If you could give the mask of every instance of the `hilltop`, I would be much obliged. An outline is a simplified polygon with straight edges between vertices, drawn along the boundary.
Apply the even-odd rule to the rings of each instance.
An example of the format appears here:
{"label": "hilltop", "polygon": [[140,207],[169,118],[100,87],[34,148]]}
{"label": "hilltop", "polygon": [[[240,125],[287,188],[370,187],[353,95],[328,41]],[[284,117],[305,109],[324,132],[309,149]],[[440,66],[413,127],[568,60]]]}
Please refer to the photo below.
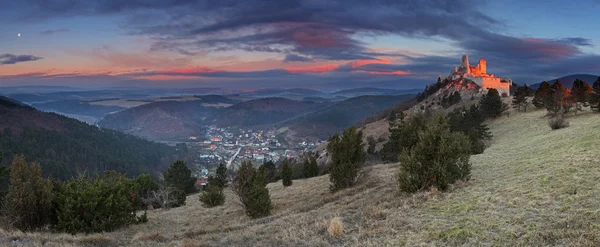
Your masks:
{"label": "hilltop", "polygon": [[100,126],[111,129],[153,140],[167,140],[186,139],[190,136],[200,135],[202,128],[202,123],[207,117],[212,116],[218,109],[231,106],[239,101],[227,97],[216,95],[207,95],[205,96],[195,96],[194,99],[182,101],[164,101],[154,102],[131,108],[112,114],[108,115],[98,123]]}
{"label": "hilltop", "polygon": [[[598,244],[596,223],[600,220],[598,210],[600,185],[596,182],[600,178],[599,161],[595,147],[600,136],[600,115],[589,112],[570,118],[571,127],[551,132],[544,117],[545,111],[531,111],[497,119],[489,123],[494,136],[492,145],[482,154],[472,156],[472,178],[469,182],[456,184],[449,192],[441,193],[434,190],[408,195],[399,193],[395,179],[398,164],[373,165],[370,177],[357,187],[332,194],[328,191],[328,177],[324,176],[303,180],[295,180],[291,187],[285,188],[279,183],[268,184],[274,207],[272,216],[256,220],[249,219],[230,191],[226,190],[226,204],[220,208],[202,208],[196,195],[189,196],[185,206],[169,210],[153,210],[148,212],[149,222],[124,228],[116,232],[92,235],[59,235],[39,233],[26,234],[1,231],[0,235],[4,242],[14,239],[33,245],[43,242],[50,246],[65,244],[80,246],[92,244],[146,246],[347,246],[418,246],[425,245],[448,246],[471,246],[494,245],[520,246],[581,245],[593,246]],[[330,238],[327,232],[328,220],[340,216],[344,226],[344,236],[340,239]]]}
{"label": "hilltop", "polygon": [[289,119],[305,113],[322,109],[330,105],[326,103],[318,103],[307,101],[297,101],[279,97],[272,98],[262,98],[239,103],[222,110],[214,117],[213,123],[219,126],[234,126],[251,127],[261,125],[271,125],[276,124],[281,121]]}
{"label": "hilltop", "polygon": [[288,135],[297,137],[310,138],[325,139],[329,136],[360,121],[374,113],[393,106],[410,99],[415,95],[407,94],[405,95],[384,95],[362,96],[351,98],[337,103],[327,108],[286,121],[283,125],[289,126],[291,131]]}

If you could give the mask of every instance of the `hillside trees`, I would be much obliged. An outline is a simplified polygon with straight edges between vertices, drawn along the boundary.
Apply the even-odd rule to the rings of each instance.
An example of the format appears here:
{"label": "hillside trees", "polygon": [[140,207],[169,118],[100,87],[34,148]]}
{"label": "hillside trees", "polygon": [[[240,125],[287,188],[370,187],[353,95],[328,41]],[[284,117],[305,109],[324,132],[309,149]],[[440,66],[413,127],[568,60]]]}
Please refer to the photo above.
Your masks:
{"label": "hillside trees", "polygon": [[575,115],[578,111],[582,111],[582,108],[589,105],[589,102],[593,93],[592,87],[587,83],[581,80],[577,79],[576,79],[573,84],[571,91],[571,99],[574,101],[575,105]]}
{"label": "hillside trees", "polygon": [[317,162],[316,156],[308,152],[305,156],[303,166],[303,173],[305,178],[307,178],[314,177],[319,175],[319,168]]}
{"label": "hillside trees", "polygon": [[252,180],[256,172],[251,162],[249,161],[243,161],[237,172],[232,182],[231,187],[232,190],[237,197],[244,208],[247,208],[248,204],[248,198],[250,189],[252,185]]}
{"label": "hillside trees", "polygon": [[179,189],[188,194],[195,192],[196,190],[194,186],[195,182],[195,178],[191,174],[191,170],[189,169],[184,161],[179,160],[170,165],[169,169],[163,173],[166,185]]}
{"label": "hillside trees", "polygon": [[528,100],[527,102],[527,97],[530,96],[531,92],[530,88],[529,88],[526,84],[522,86],[518,86],[515,93],[513,94],[513,98],[512,102],[513,108],[517,109],[518,112],[522,111],[526,112],[527,111],[527,107],[529,104]]}
{"label": "hillside trees", "polygon": [[505,103],[503,103],[498,91],[494,88],[490,88],[487,93],[487,94],[482,97],[479,102],[480,109],[486,118],[494,118],[499,117],[502,113],[508,109],[508,105]]}
{"label": "hillside trees", "polygon": [[208,179],[208,184],[199,197],[199,200],[202,202],[203,206],[208,207],[208,208],[223,205],[225,201],[225,196],[223,192],[223,185],[219,182],[211,175]]}
{"label": "hillside trees", "polygon": [[534,97],[532,101],[533,105],[538,108],[544,108],[547,102],[549,101],[552,91],[549,83],[545,81],[543,81],[536,90],[534,94]]}
{"label": "hillside trees", "polygon": [[17,228],[23,230],[32,230],[41,228],[49,223],[52,201],[52,186],[50,181],[42,178],[41,169],[40,165],[36,163],[27,164],[25,160],[24,156],[16,156],[13,160],[10,172],[10,186],[4,202],[7,215],[12,225]]}
{"label": "hillside trees", "polygon": [[[252,218],[258,218],[268,216],[273,207],[271,201],[269,192],[266,187],[267,183],[266,178],[266,174],[263,172],[257,172],[252,179],[251,186],[248,195],[248,200],[246,210],[246,214]],[[291,186],[291,180],[290,183]]]}
{"label": "hillside trees", "polygon": [[478,105],[474,105],[467,109],[464,107],[458,108],[451,112],[446,116],[451,131],[461,132],[469,138],[471,145],[470,144],[472,154],[479,154],[483,152],[487,146],[487,142],[492,136],[487,125],[483,123],[486,119]]}
{"label": "hillside trees", "polygon": [[358,181],[361,176],[361,168],[364,163],[366,155],[362,141],[363,137],[362,131],[358,131],[355,127],[351,127],[344,130],[341,135],[337,133],[330,137],[327,147],[327,151],[331,154],[331,161],[329,169],[330,181],[331,181],[330,190],[335,191],[354,186]]}
{"label": "hillside trees", "polygon": [[225,164],[224,163],[220,163],[216,171],[216,176],[213,182],[214,183],[223,188],[227,185],[227,168]]}
{"label": "hillside trees", "polygon": [[600,76],[593,84],[592,88],[593,92],[592,96],[591,94],[590,104],[592,109],[596,111],[600,112]]}
{"label": "hillside trees", "polygon": [[274,182],[276,182],[279,178],[276,165],[275,164],[273,161],[269,160],[270,161],[264,161],[263,165],[258,169],[265,169],[267,182],[269,183]]}
{"label": "hillside trees", "polygon": [[258,171],[255,170],[251,162],[247,161],[243,161],[234,178],[231,185],[231,189],[238,198],[245,210],[247,215],[253,218],[256,218],[268,215],[272,207],[269,193],[266,187],[267,183],[266,176],[266,170]]}
{"label": "hillside trees", "polygon": [[292,185],[292,168],[291,168],[289,160],[285,159],[287,160],[284,160],[282,165],[281,170],[282,183],[284,187],[287,187]]}
{"label": "hillside trees", "polygon": [[56,196],[56,205],[60,205],[56,209],[57,221],[53,228],[59,231],[71,233],[85,232],[87,233],[96,232],[111,231],[126,225],[143,222],[147,220],[145,216],[137,217],[136,213],[138,206],[135,202],[135,185],[133,180],[128,179],[124,176],[113,171],[109,172],[107,171],[103,177],[97,177],[93,178],[81,176],[70,180],[61,185]]}
{"label": "hillside trees", "polygon": [[550,95],[545,103],[545,106],[549,113],[554,117],[558,115],[558,114],[562,114],[566,113],[571,109],[573,104],[567,89],[562,84],[558,79],[551,85],[551,91]]}
{"label": "hillside trees", "polygon": [[468,137],[459,132],[452,132],[444,117],[439,115],[428,122],[427,126],[424,131],[419,131],[419,141],[412,149],[403,151],[400,155],[402,166],[398,175],[399,190],[407,192],[415,192],[419,190],[435,187],[441,190],[446,190],[450,184],[458,180],[468,180],[470,177],[470,172],[471,166],[469,162],[470,150],[470,145]]}
{"label": "hillside trees", "polygon": [[398,162],[398,154],[403,150],[412,148],[418,142],[418,131],[423,129],[425,125],[426,119],[423,114],[414,115],[408,122],[402,114],[400,119],[390,123],[389,131],[390,133],[389,141],[382,147],[381,153],[382,159],[386,162]]}

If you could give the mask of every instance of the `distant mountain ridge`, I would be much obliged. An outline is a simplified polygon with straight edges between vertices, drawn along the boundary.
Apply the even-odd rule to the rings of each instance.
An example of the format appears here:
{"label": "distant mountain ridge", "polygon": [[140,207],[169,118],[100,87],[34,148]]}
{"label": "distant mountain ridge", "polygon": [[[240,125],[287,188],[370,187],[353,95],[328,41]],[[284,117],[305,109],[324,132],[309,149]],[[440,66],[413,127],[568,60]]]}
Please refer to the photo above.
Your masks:
{"label": "distant mountain ridge", "polygon": [[[592,84],[597,80],[600,76],[596,75],[588,74],[571,74],[573,75],[569,75],[558,78],[547,80],[545,81],[550,84],[554,83],[557,79],[562,83],[564,87],[571,88],[573,84],[573,82],[577,79],[583,80],[584,81],[591,85]],[[532,88],[537,88],[542,83],[540,82],[535,84],[529,85]]]}
{"label": "distant mountain ridge", "polygon": [[271,125],[307,112],[321,109],[331,105],[327,103],[319,103],[308,101],[297,101],[279,97],[275,97],[273,98],[265,98],[252,100],[240,103],[224,109],[218,113],[215,117],[214,123],[220,126],[240,126],[249,127],[263,125]]}

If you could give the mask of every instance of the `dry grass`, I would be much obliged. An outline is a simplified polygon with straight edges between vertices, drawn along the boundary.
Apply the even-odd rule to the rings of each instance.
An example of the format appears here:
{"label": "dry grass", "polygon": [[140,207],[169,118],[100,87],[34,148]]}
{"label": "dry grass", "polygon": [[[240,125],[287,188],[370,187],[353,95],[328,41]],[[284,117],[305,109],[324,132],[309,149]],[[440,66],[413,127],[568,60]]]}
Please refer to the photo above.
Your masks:
{"label": "dry grass", "polygon": [[334,217],[329,223],[329,228],[328,226],[327,231],[332,238],[340,238],[344,235],[344,231],[343,224],[339,217]]}
{"label": "dry grass", "polygon": [[[148,212],[149,223],[130,226],[115,232],[89,236],[43,233],[28,233],[0,231],[0,245],[9,245],[13,239],[18,239],[21,246],[87,246],[92,237],[107,245],[156,246],[556,246],[600,246],[600,216],[600,145],[600,114],[585,113],[569,119],[571,127],[553,131],[548,128],[544,110],[500,117],[489,125],[494,135],[493,144],[482,154],[471,157],[473,172],[471,181],[457,183],[446,193],[433,190],[409,195],[398,193],[396,181],[397,164],[375,166],[368,179],[356,187],[332,194],[328,190],[329,181],[327,176],[295,181],[292,186],[284,189],[280,182],[268,185],[274,207],[272,216],[255,220],[248,218],[232,193],[226,189],[226,204],[220,207],[202,208],[197,195],[189,196],[185,206],[168,210],[153,210]],[[331,219],[337,217],[343,220],[343,234],[338,238],[331,238],[328,231]],[[146,240],[132,241],[132,235],[147,233],[149,237],[158,232],[162,236],[161,241]]]}

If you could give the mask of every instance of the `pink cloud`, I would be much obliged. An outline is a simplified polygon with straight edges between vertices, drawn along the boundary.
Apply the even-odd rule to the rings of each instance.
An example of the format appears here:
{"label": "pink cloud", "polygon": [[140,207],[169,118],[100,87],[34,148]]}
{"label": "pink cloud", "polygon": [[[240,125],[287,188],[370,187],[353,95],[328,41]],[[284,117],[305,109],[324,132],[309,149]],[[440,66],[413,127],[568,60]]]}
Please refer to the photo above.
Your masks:
{"label": "pink cloud", "polygon": [[331,71],[336,69],[340,66],[336,64],[327,64],[329,65],[316,66],[300,68],[285,68],[285,70],[291,73],[323,73]]}

